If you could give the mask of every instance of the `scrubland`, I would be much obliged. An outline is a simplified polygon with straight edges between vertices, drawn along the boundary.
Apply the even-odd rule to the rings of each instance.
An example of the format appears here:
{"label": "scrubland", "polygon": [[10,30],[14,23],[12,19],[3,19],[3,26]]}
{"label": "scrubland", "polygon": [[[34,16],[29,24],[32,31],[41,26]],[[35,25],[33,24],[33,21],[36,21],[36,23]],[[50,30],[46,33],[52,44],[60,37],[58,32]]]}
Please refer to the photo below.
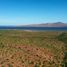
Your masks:
{"label": "scrubland", "polygon": [[51,32],[47,31],[41,31],[43,32],[35,31],[30,31],[14,30],[0,30],[0,67],[67,67],[67,32],[65,31],[66,32],[62,31],[49,31]]}

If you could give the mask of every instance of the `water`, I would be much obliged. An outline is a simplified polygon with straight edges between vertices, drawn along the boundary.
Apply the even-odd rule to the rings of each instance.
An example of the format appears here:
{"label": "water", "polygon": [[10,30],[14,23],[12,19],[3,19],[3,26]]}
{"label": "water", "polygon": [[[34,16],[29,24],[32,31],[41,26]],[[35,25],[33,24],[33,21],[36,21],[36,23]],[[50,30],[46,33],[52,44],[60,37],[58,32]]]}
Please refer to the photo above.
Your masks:
{"label": "water", "polygon": [[45,30],[49,31],[53,30],[54,31],[67,31],[67,27],[16,27],[12,26],[14,27],[10,26],[0,26],[0,30],[2,30],[7,29],[5,30],[9,29],[14,30],[12,29],[21,30],[39,30],[37,31],[41,30],[39,31],[45,31]]}

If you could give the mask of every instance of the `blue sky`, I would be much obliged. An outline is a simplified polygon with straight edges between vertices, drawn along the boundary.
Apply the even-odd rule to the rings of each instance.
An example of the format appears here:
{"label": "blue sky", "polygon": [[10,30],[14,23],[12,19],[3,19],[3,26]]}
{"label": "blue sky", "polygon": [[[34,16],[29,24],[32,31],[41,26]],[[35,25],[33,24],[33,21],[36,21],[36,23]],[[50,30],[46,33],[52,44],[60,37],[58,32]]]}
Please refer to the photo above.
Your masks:
{"label": "blue sky", "polygon": [[66,23],[67,21],[67,0],[0,0],[0,25],[24,25],[31,24],[46,23],[56,22],[60,21]]}

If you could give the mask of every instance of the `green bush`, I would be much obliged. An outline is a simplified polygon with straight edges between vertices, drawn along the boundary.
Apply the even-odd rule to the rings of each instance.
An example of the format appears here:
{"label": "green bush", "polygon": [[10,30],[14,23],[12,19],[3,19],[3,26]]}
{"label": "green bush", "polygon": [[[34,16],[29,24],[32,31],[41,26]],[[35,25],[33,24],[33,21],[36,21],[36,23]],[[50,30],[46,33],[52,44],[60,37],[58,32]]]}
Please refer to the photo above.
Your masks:
{"label": "green bush", "polygon": [[4,45],[1,41],[0,46],[1,49],[2,47],[3,49]]}
{"label": "green bush", "polygon": [[13,67],[13,65],[9,63],[8,66],[9,67]]}

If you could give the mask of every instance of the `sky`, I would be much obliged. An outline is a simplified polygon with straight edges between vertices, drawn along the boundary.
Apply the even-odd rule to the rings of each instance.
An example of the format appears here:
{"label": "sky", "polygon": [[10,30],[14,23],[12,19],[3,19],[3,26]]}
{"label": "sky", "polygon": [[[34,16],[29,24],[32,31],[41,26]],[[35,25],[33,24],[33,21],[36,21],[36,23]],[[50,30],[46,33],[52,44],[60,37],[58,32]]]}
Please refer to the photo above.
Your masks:
{"label": "sky", "polygon": [[22,25],[35,24],[46,23],[61,22],[67,23],[67,0],[0,0],[0,25]]}

